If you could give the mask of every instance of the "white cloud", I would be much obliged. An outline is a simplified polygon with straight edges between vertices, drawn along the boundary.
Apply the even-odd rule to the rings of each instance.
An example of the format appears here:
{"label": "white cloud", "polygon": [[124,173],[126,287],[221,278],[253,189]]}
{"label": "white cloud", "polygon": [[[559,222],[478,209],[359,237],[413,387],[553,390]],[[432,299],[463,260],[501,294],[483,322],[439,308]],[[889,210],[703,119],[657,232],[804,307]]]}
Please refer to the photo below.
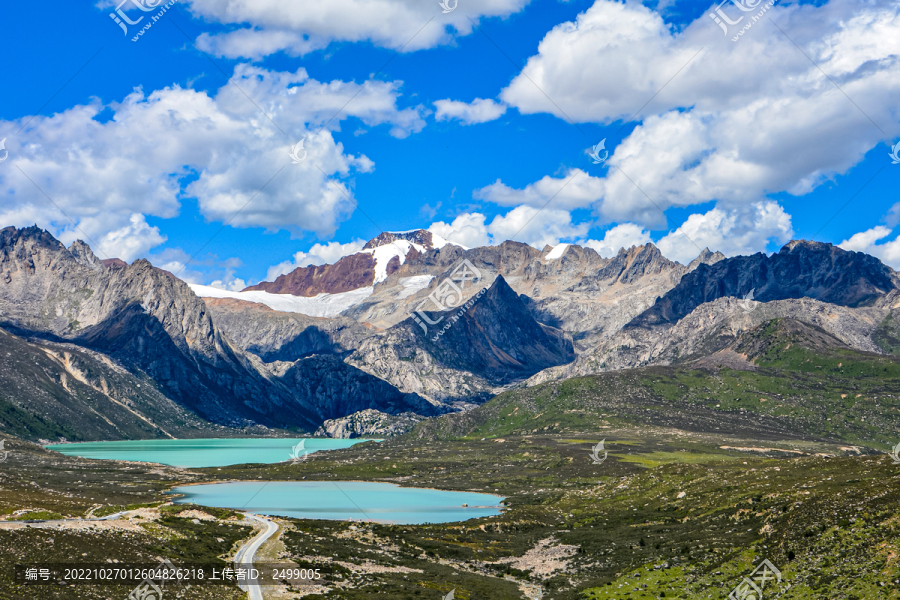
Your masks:
{"label": "white cloud", "polygon": [[568,210],[587,207],[602,197],[603,191],[603,180],[592,176],[580,169],[571,169],[561,177],[557,178],[546,176],[520,190],[512,188],[504,184],[499,179],[494,183],[474,191],[473,198],[482,199],[503,206],[514,206],[525,205],[538,208],[543,207],[552,199],[552,207]]}
{"label": "white cloud", "polygon": [[542,210],[527,206],[519,206],[504,215],[497,215],[487,228],[496,244],[506,240],[513,240],[526,243],[541,250],[546,245],[556,246],[562,239],[567,239],[579,236],[584,236],[590,228],[589,223],[572,224],[571,216],[568,211],[552,208]]}
{"label": "white cloud", "polygon": [[194,263],[188,263],[190,256],[179,248],[166,248],[157,253],[151,255],[147,257],[150,263],[155,267],[169,272],[181,279],[189,283],[201,284],[204,280],[204,274],[192,268],[198,266]]}
{"label": "white cloud", "polygon": [[[549,113],[578,122],[608,123],[629,117],[642,106],[639,126],[610,152],[608,176],[591,183],[595,209],[605,222],[632,222],[656,228],[665,226],[661,209],[717,201],[726,208],[757,203],[768,194],[783,191],[803,195],[836,174],[844,173],[880,142],[900,133],[896,103],[900,84],[900,5],[890,0],[835,0],[819,5],[776,4],[765,17],[734,44],[704,12],[682,30],[671,29],[657,13],[636,2],[624,3],[598,0],[574,22],[559,24],[546,34],[523,71],[499,95],[500,100],[524,113]],[[838,90],[782,32],[767,21],[770,16],[844,91]],[[503,203],[510,190],[497,189],[488,191]]]}
{"label": "white cloud", "polygon": [[579,244],[593,249],[599,253],[601,257],[608,258],[617,255],[619,250],[623,248],[628,249],[634,246],[644,245],[651,242],[650,233],[639,226],[631,223],[622,223],[608,230],[602,240],[589,240],[576,242]]}
{"label": "white cloud", "polygon": [[160,234],[158,227],[151,227],[146,221],[144,215],[136,213],[131,215],[129,225],[109,232],[99,242],[99,250],[101,254],[111,258],[119,258],[129,263],[138,258],[145,258],[149,250],[165,242],[167,237]]}
{"label": "white cloud", "polygon": [[433,223],[428,230],[451,242],[471,248],[489,245],[491,241],[485,223],[486,219],[485,215],[478,213],[463,213],[455,218],[452,223],[448,224],[442,221]]}
{"label": "white cloud", "polygon": [[366,242],[358,238],[350,242],[343,244],[333,241],[326,244],[316,243],[306,252],[301,251],[294,254],[293,259],[274,265],[267,270],[266,281],[274,281],[278,276],[289,273],[297,268],[313,265],[333,264],[342,257],[361,251]]}
{"label": "white cloud", "polygon": [[[348,154],[326,128],[315,134],[310,131],[322,126],[356,93],[354,100],[328,126],[337,129],[341,121],[353,115],[371,126],[387,124],[399,138],[424,127],[423,108],[397,108],[400,82],[373,82],[368,85],[340,81],[322,82],[311,79],[303,68],[293,73],[275,72],[239,64],[233,78],[290,137],[283,135],[241,92],[228,82],[214,95],[173,86],[145,94],[138,88],[120,103],[79,105],[49,117],[35,116],[20,134],[6,140],[11,160],[78,224],[77,230],[18,169],[0,169],[0,223],[21,226],[37,223],[68,241],[83,237],[101,252],[122,254],[121,258],[142,255],[165,239],[158,231],[145,225],[144,215],[171,219],[179,214],[181,197],[197,197],[202,217],[222,223],[236,214],[229,224],[234,227],[264,227],[269,230],[312,231],[323,237],[331,235],[354,210],[353,192],[340,178],[373,170],[374,164],[366,156]],[[288,158],[290,146],[304,136],[308,159],[295,166]],[[15,131],[31,117],[0,123],[2,129]],[[113,117],[101,123],[95,119],[103,110],[110,109]],[[182,179],[197,176],[182,190]]]}
{"label": "white cloud", "polygon": [[863,252],[877,257],[890,266],[896,269],[900,268],[900,238],[881,244],[876,244],[876,242],[890,235],[892,230],[884,226],[877,226],[869,230],[857,233],[847,240],[843,240],[838,246],[849,251]]}
{"label": "white cloud", "polygon": [[554,209],[541,210],[528,206],[519,206],[502,215],[498,215],[487,225],[485,215],[478,213],[464,213],[456,217],[452,223],[438,222],[431,224],[429,230],[452,242],[469,247],[475,247],[501,243],[507,240],[521,241],[541,250],[546,245],[556,246],[562,239],[569,239],[585,235],[591,226],[587,223],[573,225],[570,213],[564,210]]}
{"label": "white cloud", "polygon": [[507,107],[490,99],[477,98],[471,103],[446,99],[433,102],[436,108],[435,117],[437,121],[448,121],[454,119],[460,120],[463,125],[482,123],[497,119],[506,112]]}
{"label": "white cloud", "polygon": [[763,201],[731,209],[717,207],[705,213],[691,214],[678,230],[673,230],[656,244],[664,255],[685,265],[695,258],[704,247],[722,252],[725,256],[747,255],[765,250],[770,240],[782,245],[790,240],[793,233],[790,216],[775,201]]}
{"label": "white cloud", "polygon": [[521,10],[530,0],[480,0],[443,15],[437,1],[427,2],[420,0],[329,0],[325,2],[285,2],[277,0],[185,0],[194,16],[210,21],[242,27],[233,31],[215,35],[203,34],[197,40],[199,48],[214,54],[231,58],[245,57],[256,59],[281,51],[293,56],[303,55],[326,46],[333,41],[359,42],[369,41],[378,46],[409,52],[453,43],[455,37],[469,35],[473,30],[472,20],[476,22],[483,17],[506,17]]}
{"label": "white cloud", "polygon": [[884,220],[888,227],[892,228],[896,226],[900,221],[900,201],[891,206],[888,212],[885,216]]}

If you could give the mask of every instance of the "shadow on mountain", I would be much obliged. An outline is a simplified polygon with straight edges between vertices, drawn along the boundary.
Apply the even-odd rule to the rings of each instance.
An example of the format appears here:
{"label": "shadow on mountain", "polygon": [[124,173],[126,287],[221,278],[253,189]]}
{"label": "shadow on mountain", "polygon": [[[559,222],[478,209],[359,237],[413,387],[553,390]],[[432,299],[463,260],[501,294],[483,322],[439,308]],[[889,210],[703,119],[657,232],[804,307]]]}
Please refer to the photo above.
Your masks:
{"label": "shadow on mountain", "polygon": [[892,270],[876,258],[863,253],[849,252],[827,243],[795,241],[783,247],[778,253],[768,256],[762,253],[725,259],[711,265],[702,263],[693,271],[684,275],[679,283],[658,300],[653,306],[633,319],[625,328],[651,328],[655,326],[674,324],[704,303],[728,296],[743,298],[753,291],[752,299],[763,302],[806,297],[841,306],[854,307],[870,306],[880,297],[898,287],[897,277]]}
{"label": "shadow on mountain", "polygon": [[[139,369],[154,379],[169,397],[214,422],[232,425],[246,419],[273,426],[272,404],[281,406],[292,402],[290,396],[267,381],[254,370],[249,368],[226,346],[218,352],[203,354],[195,352],[184,352],[174,342],[158,320],[145,312],[137,302],[132,302],[101,323],[87,328],[76,338],[75,342],[109,355],[131,367]],[[297,406],[288,422],[293,425],[308,426],[316,422],[315,416]]]}
{"label": "shadow on mountain", "polygon": [[465,304],[451,311],[425,312],[431,321],[438,321],[437,325],[430,326],[427,335],[411,317],[397,326],[411,330],[420,345],[428,351],[440,365],[476,374],[494,385],[503,385],[526,378],[546,368],[572,362],[575,357],[572,341],[563,331],[538,323],[521,298],[511,289],[502,276],[498,276],[490,288],[466,309]]}
{"label": "shadow on mountain", "polygon": [[385,381],[347,364],[338,355],[318,355],[295,361],[279,379],[317,413],[321,420],[335,419],[374,407],[380,412],[395,415],[411,411],[424,416],[433,416],[447,411],[438,409],[418,394],[400,392],[397,388]]}

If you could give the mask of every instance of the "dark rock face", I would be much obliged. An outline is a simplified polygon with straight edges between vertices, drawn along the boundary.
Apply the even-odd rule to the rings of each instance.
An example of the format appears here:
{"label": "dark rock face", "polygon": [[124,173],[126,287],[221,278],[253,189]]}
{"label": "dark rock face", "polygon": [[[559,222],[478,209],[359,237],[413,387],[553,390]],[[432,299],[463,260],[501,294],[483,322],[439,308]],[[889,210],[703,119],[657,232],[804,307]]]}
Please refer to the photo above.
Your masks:
{"label": "dark rock face", "polygon": [[438,402],[471,404],[484,401],[512,382],[519,381],[549,366],[567,363],[575,358],[571,338],[564,332],[537,322],[521,299],[500,275],[488,289],[469,290],[468,301],[455,309],[441,312],[424,311],[428,319],[438,324],[428,326],[427,332],[411,317],[362,341],[359,347],[344,360],[349,363],[390,383],[405,393],[415,393]]}
{"label": "dark rock face", "polygon": [[162,393],[153,380],[140,373],[134,374],[106,356],[69,343],[57,343],[34,338],[27,340],[0,328],[0,417],[2,432],[34,441],[40,438],[55,439],[61,435],[73,441],[102,439],[107,440],[165,437],[191,438],[221,435],[220,430]]}
{"label": "dark rock face", "polygon": [[626,327],[650,327],[675,323],[702,304],[727,296],[742,298],[754,289],[754,299],[763,302],[806,297],[837,305],[852,307],[870,306],[879,298],[900,286],[896,274],[876,258],[862,253],[849,252],[827,243],[792,241],[771,257],[762,253],[725,259],[712,264],[702,264],[686,275],[652,307],[631,321]]}
{"label": "dark rock face", "polygon": [[376,406],[382,412],[389,414],[399,414],[407,412],[415,412],[421,415],[432,416],[444,412],[416,394],[399,392],[395,387],[384,381],[343,362],[340,357],[332,355],[319,355],[296,361],[281,377],[281,381],[305,399],[307,404],[321,421],[343,417]]}
{"label": "dark rock face", "polygon": [[273,293],[310,297],[323,293],[340,293],[372,285],[375,277],[375,261],[371,254],[359,253],[343,257],[332,265],[315,265],[297,268],[290,273],[280,276],[273,282],[262,282],[256,285],[247,287],[242,291],[262,291]]}
{"label": "dark rock face", "polygon": [[432,321],[440,319],[440,323],[426,335],[412,318],[398,325],[412,331],[421,345],[442,365],[475,374],[495,385],[503,385],[529,376],[545,368],[571,362],[575,357],[572,341],[560,330],[540,324],[534,319],[525,303],[509,286],[503,277],[499,275],[490,288],[464,312],[460,309],[427,313]]}
{"label": "dark rock face", "polygon": [[416,425],[424,420],[423,416],[413,413],[406,413],[399,415],[391,415],[371,409],[367,409],[345,417],[325,421],[321,427],[316,431],[314,435],[345,439],[376,436],[381,437],[391,437],[405,434],[412,430]]}

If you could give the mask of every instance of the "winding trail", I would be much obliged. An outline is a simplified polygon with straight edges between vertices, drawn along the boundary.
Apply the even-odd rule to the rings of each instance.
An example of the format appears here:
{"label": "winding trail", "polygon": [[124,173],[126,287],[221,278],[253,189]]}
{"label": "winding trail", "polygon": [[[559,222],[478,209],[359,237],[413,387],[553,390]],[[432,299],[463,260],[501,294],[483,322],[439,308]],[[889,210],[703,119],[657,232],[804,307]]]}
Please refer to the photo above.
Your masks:
{"label": "winding trail", "polygon": [[[234,562],[236,566],[240,565],[244,568],[252,568],[252,564],[256,553],[261,546],[273,535],[277,532],[279,528],[277,524],[272,520],[247,513],[243,513],[245,518],[262,524],[266,524],[267,527],[239,549],[235,556]],[[243,591],[248,592],[250,600],[263,600],[262,590],[260,585],[241,584],[240,586]]]}

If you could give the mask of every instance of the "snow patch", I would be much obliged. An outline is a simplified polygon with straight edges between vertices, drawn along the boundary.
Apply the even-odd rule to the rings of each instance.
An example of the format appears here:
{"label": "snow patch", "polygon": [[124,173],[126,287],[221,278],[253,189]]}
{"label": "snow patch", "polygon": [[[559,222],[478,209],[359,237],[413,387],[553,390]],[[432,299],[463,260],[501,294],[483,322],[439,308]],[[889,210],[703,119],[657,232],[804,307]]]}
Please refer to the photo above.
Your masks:
{"label": "snow patch", "polygon": [[429,285],[434,276],[430,275],[421,275],[402,278],[398,282],[404,287],[394,299],[399,300],[407,298],[415,294]]}
{"label": "snow patch", "polygon": [[438,249],[442,248],[448,244],[453,243],[432,232],[431,232],[432,244],[433,248]]}
{"label": "snow patch", "polygon": [[566,243],[556,245],[546,256],[544,260],[552,260],[561,258],[570,244]]}
{"label": "snow patch", "polygon": [[313,297],[305,297],[286,294],[274,294],[262,291],[235,292],[202,285],[188,284],[197,296],[205,298],[231,298],[260,303],[278,311],[304,314],[309,316],[330,318],[336,316],[345,310],[361,302],[373,293],[373,286],[365,287],[346,292],[333,294],[323,293]]}
{"label": "snow patch", "polygon": [[425,247],[405,240],[396,240],[392,242],[375,248],[363,250],[360,252],[372,254],[376,262],[374,284],[379,283],[387,278],[386,268],[388,264],[395,256],[399,257],[400,264],[404,263],[407,255],[411,248],[415,248],[418,252],[425,253]]}

